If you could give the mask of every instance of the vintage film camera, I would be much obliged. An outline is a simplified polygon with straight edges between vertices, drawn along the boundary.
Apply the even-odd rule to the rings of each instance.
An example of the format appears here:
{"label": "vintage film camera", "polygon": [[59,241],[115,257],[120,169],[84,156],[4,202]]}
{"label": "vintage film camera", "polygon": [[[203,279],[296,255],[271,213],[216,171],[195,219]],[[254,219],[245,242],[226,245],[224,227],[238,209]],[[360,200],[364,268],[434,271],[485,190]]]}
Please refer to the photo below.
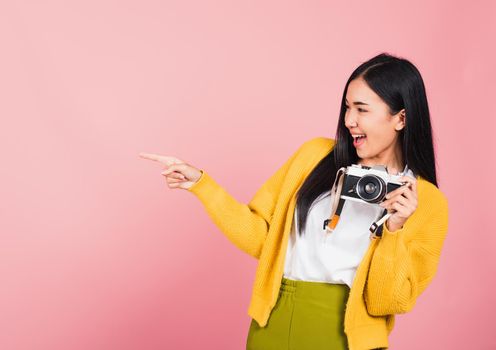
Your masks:
{"label": "vintage film camera", "polygon": [[[398,181],[403,174],[394,175],[387,172],[386,166],[382,165],[377,165],[372,167],[356,164],[352,164],[351,166],[339,168],[331,191],[335,191],[335,196],[332,205],[330,218],[324,221],[324,227],[328,232],[332,232],[337,225],[343,207],[346,200],[356,201],[373,205],[377,205],[383,201],[386,194],[402,186],[405,182]],[[382,236],[382,225],[391,214],[387,213],[387,209],[384,208],[381,219],[374,222],[369,229],[371,233],[371,238],[376,238]]]}

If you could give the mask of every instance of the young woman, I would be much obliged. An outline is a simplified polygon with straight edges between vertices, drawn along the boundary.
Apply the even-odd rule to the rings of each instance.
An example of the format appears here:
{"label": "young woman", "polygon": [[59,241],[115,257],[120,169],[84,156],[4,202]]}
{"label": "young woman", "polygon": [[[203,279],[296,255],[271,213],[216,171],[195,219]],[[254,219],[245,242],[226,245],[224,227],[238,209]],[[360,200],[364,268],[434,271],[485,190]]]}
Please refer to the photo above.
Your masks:
{"label": "young woman", "polygon": [[[359,350],[389,348],[388,336],[393,328],[396,314],[408,312],[435,275],[448,225],[448,207],[446,197],[438,188],[430,117],[424,85],[419,70],[408,60],[383,53],[372,58],[355,69],[345,85],[335,138],[316,137],[305,142],[261,187],[248,204],[240,203],[225,191],[208,173],[174,157],[142,153],[142,157],[160,162],[168,168],[162,173],[166,177],[169,187],[187,189],[200,199],[208,214],[225,235],[239,248],[259,260],[248,313],[252,318],[247,338],[246,350],[294,349],[344,349]],[[353,165],[370,166],[385,165],[388,175],[397,175],[404,185],[394,190],[379,204],[347,200],[343,206],[338,224],[330,234],[322,223],[328,219],[335,196],[333,185],[339,169]],[[391,214],[380,227],[380,235],[370,235],[369,226],[384,214]]]}

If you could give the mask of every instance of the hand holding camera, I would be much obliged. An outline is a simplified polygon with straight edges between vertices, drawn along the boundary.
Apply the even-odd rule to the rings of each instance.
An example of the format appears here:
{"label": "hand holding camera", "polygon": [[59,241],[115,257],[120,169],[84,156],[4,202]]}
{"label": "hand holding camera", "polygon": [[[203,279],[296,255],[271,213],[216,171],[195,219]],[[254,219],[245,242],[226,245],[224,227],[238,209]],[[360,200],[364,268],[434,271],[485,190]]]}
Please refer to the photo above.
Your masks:
{"label": "hand holding camera", "polygon": [[[416,179],[409,176],[402,176],[398,178],[398,180],[404,182],[404,185],[392,191],[385,196],[385,200],[379,205],[389,211],[393,214],[387,219],[386,223],[388,230],[392,232],[402,228],[407,219],[413,214],[417,207],[418,201]],[[391,168],[391,173],[395,174],[397,172],[395,168]]]}

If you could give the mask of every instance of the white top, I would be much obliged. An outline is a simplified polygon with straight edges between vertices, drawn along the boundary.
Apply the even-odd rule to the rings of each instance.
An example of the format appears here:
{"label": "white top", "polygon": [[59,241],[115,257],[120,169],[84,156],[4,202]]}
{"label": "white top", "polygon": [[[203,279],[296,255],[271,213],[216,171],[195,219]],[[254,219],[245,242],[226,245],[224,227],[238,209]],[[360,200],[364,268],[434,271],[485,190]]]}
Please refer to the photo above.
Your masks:
{"label": "white top", "polygon": [[[294,216],[286,253],[284,273],[284,277],[295,280],[323,282],[338,284],[346,284],[351,287],[357,268],[371,241],[369,229],[372,223],[380,218],[384,208],[376,204],[362,203],[350,200],[345,201],[338,224],[331,233],[322,228],[324,220],[329,219],[332,201],[334,197],[330,190],[321,194],[312,204],[308,213],[305,231],[302,236],[296,233],[298,229],[297,216],[297,208],[295,207]],[[401,175],[405,174],[414,177],[413,172],[406,166]]]}

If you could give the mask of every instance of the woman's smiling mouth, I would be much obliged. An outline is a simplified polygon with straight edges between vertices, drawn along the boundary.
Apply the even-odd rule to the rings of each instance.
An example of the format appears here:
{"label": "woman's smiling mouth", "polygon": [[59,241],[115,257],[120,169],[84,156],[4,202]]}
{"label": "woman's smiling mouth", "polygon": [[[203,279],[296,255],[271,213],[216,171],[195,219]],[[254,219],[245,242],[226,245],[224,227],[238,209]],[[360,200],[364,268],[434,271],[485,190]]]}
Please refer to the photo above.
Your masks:
{"label": "woman's smiling mouth", "polygon": [[366,137],[366,135],[364,134],[352,134],[353,140],[353,144],[356,148],[361,146],[365,143]]}

